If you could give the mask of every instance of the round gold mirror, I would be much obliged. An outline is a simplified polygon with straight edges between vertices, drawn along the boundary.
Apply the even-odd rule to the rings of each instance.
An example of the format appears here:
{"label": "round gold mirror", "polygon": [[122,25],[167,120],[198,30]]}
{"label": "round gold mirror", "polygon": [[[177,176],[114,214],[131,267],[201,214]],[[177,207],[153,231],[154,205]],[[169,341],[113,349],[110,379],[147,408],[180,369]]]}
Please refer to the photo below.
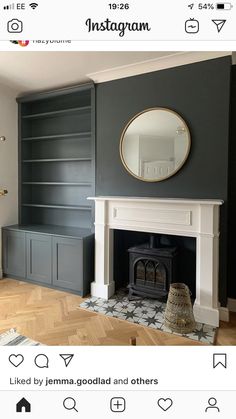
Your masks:
{"label": "round gold mirror", "polygon": [[187,125],[181,116],[175,112],[171,110],[163,108],[150,108],[134,116],[126,126],[121,136],[120,145],[120,154],[123,165],[130,174],[143,181],[150,182],[157,182],[168,178],[174,175],[184,164],[189,154],[191,142],[190,133]]}

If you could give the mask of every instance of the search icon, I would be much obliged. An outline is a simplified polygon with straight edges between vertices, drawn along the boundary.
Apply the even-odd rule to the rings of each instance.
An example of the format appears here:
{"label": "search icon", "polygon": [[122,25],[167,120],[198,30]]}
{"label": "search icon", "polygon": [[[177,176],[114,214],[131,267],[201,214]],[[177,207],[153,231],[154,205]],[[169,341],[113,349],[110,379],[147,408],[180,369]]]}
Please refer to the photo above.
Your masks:
{"label": "search icon", "polygon": [[75,399],[71,397],[67,397],[65,400],[64,398],[63,405],[66,410],[75,410],[77,413],[78,411],[76,408],[76,403]]}

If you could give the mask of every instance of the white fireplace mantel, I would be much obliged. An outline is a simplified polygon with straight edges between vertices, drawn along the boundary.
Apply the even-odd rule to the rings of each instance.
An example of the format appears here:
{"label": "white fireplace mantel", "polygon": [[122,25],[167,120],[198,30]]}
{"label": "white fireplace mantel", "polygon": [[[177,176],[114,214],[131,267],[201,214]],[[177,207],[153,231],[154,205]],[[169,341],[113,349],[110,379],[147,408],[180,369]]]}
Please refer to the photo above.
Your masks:
{"label": "white fireplace mantel", "polygon": [[[174,199],[144,198],[118,197],[101,197],[87,198],[95,201],[95,280],[91,285],[91,295],[108,299],[114,294],[115,286],[113,275],[113,233],[115,229],[185,236],[196,238],[196,299],[194,305],[194,314],[197,321],[215,326],[219,326],[218,279],[219,257],[219,208],[224,202],[220,200]],[[184,278],[180,278],[178,282],[184,282]]]}

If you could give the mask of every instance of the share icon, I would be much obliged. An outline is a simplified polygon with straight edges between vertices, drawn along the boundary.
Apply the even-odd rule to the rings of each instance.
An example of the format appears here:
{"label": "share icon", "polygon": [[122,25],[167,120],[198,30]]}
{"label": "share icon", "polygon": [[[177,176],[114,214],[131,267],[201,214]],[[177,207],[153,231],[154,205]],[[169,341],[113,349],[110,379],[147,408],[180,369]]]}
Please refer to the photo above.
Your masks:
{"label": "share icon", "polygon": [[218,33],[221,32],[222,29],[226,22],[226,20],[212,20],[212,22],[216,25]]}
{"label": "share icon", "polygon": [[72,360],[74,356],[74,354],[60,354],[60,356],[64,361],[66,367],[68,367],[68,366]]}

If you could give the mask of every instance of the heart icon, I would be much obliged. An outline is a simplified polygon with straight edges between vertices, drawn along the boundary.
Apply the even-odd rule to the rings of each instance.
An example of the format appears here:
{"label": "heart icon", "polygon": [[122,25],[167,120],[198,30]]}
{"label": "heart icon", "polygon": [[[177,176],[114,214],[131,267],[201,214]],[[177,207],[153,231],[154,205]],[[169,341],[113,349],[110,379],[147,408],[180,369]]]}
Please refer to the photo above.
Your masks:
{"label": "heart icon", "polygon": [[17,367],[23,363],[24,359],[23,355],[19,354],[17,355],[13,354],[9,356],[9,362],[15,367]]}
{"label": "heart icon", "polygon": [[164,399],[165,398],[160,398],[157,402],[158,406],[164,411],[168,411],[166,410],[170,409],[173,404],[173,403],[172,399],[168,398]]}

